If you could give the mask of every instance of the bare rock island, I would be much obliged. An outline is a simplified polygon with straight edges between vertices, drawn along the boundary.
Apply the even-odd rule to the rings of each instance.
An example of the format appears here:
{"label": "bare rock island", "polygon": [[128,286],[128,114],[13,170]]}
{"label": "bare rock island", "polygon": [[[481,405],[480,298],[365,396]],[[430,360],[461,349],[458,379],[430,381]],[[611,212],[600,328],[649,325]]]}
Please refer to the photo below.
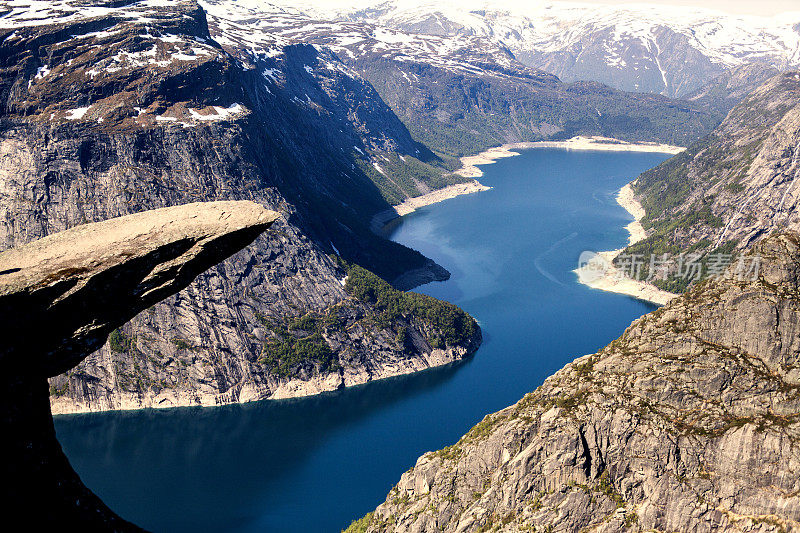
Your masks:
{"label": "bare rock island", "polygon": [[138,529],[118,517],[84,486],[69,464],[55,437],[48,397],[48,378],[71,368],[103,344],[111,332],[143,310],[186,287],[197,275],[250,244],[278,218],[278,214],[250,201],[220,201],[163,208],[75,227],[0,254],[0,331],[4,341],[0,349],[2,412],[0,423],[4,437],[3,479],[8,490],[3,505],[31,526],[80,524],[87,530],[134,530]]}
{"label": "bare rock island", "polygon": [[800,531],[800,371],[800,291],[800,237],[795,232],[769,237],[753,249],[764,261],[757,280],[741,280],[731,268],[725,277],[706,282],[633,323],[621,337],[599,352],[574,360],[513,406],[489,415],[451,447],[423,455],[403,477],[376,511],[359,521],[368,531],[449,532],[506,531]]}

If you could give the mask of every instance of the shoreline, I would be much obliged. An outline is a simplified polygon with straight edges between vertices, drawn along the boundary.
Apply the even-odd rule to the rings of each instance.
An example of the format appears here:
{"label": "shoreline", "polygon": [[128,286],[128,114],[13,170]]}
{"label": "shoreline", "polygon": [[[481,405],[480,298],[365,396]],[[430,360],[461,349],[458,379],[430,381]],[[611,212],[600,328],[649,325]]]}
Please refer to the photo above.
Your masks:
{"label": "shoreline", "polygon": [[375,214],[370,221],[370,228],[373,232],[379,235],[388,222],[411,213],[420,208],[462,195],[475,193],[491,189],[492,188],[482,184],[475,179],[470,182],[454,184],[431,192],[423,195],[407,199],[400,204]]}
{"label": "shoreline", "polygon": [[379,381],[397,378],[464,362],[476,352],[480,345],[476,347],[471,344],[475,341],[474,336],[469,345],[433,349],[430,353],[413,360],[407,360],[404,365],[390,365],[382,368],[378,374],[372,375],[365,372],[352,374],[343,378],[338,373],[315,377],[309,380],[289,379],[282,382],[267,394],[253,388],[245,392],[243,388],[237,390],[235,395],[231,394],[232,388],[228,392],[199,395],[194,391],[180,391],[163,396],[143,396],[137,393],[116,396],[95,404],[72,401],[65,397],[58,398],[50,397],[50,409],[52,417],[67,417],[103,413],[127,413],[143,411],[156,411],[191,408],[214,408],[262,402],[267,402],[299,400],[361,386]]}
{"label": "shoreline", "polygon": [[634,143],[611,138],[596,136],[578,136],[562,141],[542,141],[510,143],[488,149],[476,155],[461,157],[462,168],[454,172],[464,177],[479,178],[484,174],[478,165],[492,164],[498,159],[520,155],[515,150],[538,148],[556,148],[570,150],[593,151],[621,151],[666,153],[675,155],[683,152],[686,148],[664,144],[644,142],[640,143]]}
{"label": "shoreline", "polygon": [[[630,296],[659,305],[664,305],[679,295],[660,289],[653,284],[627,277],[613,265],[613,261],[626,247],[615,250],[600,252],[594,255],[586,265],[580,267],[574,271],[578,276],[578,282],[591,288]],[[644,239],[647,235],[640,221],[646,213],[640,203],[635,199],[631,183],[627,183],[619,192],[616,198],[618,203],[636,219],[625,227],[629,234],[627,247]],[[601,269],[602,275],[597,275],[597,267]]]}
{"label": "shoreline", "polygon": [[460,157],[461,167],[453,173],[466,178],[473,178],[472,182],[454,184],[417,197],[409,198],[399,204],[374,215],[370,222],[370,229],[375,233],[380,235],[383,229],[390,221],[411,213],[422,207],[430,205],[465,194],[469,194],[492,189],[476,180],[485,173],[477,166],[492,164],[499,159],[520,155],[516,150],[536,148],[556,148],[570,150],[595,151],[625,151],[678,154],[686,149],[682,147],[648,142],[634,143],[606,137],[594,136],[578,136],[562,141],[542,141],[510,143],[488,149],[478,154]]}

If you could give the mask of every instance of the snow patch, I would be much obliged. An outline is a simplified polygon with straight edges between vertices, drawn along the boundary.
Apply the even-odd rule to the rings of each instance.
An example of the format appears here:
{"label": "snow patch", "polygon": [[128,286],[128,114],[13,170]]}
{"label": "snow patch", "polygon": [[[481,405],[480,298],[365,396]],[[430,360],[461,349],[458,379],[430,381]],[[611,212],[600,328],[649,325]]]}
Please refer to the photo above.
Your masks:
{"label": "snow patch", "polygon": [[216,112],[216,114],[200,114],[197,110],[189,108],[188,110],[193,119],[204,121],[222,120],[237,114],[242,113],[245,109],[240,103],[235,103],[226,108],[217,106],[211,106]]}
{"label": "snow patch", "polygon": [[66,118],[69,120],[75,120],[82,119],[87,112],[91,106],[81,107],[73,109],[66,111]]}
{"label": "snow patch", "polygon": [[276,68],[267,68],[262,71],[262,76],[266,79],[270,80],[277,84],[278,78],[277,74],[281,71]]}

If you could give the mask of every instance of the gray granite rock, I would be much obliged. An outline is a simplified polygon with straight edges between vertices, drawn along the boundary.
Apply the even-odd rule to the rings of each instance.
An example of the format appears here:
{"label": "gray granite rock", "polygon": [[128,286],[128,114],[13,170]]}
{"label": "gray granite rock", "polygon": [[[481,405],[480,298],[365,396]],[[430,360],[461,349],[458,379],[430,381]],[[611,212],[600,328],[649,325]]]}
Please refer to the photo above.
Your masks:
{"label": "gray granite rock", "polygon": [[423,455],[403,477],[373,515],[369,531],[450,532],[505,531],[800,531],[800,245],[798,234],[783,234],[767,239],[753,249],[764,261],[757,281],[741,280],[732,268],[725,277],[704,283],[632,324],[623,335],[601,351],[575,360],[513,406],[489,415],[453,446]]}

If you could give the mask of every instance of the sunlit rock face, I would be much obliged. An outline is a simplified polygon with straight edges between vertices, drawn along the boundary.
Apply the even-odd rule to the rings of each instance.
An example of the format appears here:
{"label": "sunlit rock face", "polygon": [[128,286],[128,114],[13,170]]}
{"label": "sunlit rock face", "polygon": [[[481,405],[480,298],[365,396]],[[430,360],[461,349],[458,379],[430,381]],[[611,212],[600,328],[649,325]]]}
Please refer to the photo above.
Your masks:
{"label": "sunlit rock face", "polygon": [[515,405],[488,416],[451,447],[423,455],[371,516],[369,531],[577,531],[586,529],[600,531],[795,531],[800,525],[800,432],[800,291],[800,236],[793,233],[768,238],[751,251],[764,259],[757,279],[741,279],[732,267],[725,277],[701,285],[633,323],[622,336],[600,352],[576,359]]}

